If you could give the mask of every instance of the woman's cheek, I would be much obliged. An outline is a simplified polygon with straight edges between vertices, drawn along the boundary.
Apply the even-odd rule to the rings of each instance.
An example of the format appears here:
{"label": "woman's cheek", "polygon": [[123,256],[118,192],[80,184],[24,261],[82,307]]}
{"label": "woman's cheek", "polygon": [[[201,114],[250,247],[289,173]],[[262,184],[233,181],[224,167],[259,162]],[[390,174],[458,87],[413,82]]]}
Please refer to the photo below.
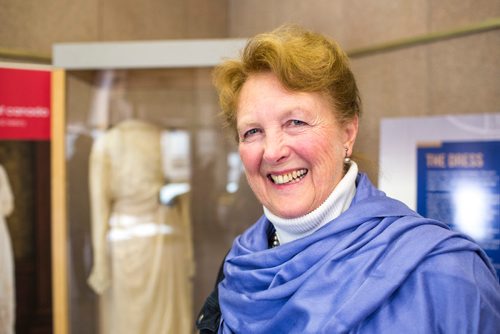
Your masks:
{"label": "woman's cheek", "polygon": [[244,166],[245,170],[248,172],[250,172],[258,166],[258,161],[259,159],[257,150],[249,145],[247,145],[244,147],[240,146],[239,151],[240,157]]}

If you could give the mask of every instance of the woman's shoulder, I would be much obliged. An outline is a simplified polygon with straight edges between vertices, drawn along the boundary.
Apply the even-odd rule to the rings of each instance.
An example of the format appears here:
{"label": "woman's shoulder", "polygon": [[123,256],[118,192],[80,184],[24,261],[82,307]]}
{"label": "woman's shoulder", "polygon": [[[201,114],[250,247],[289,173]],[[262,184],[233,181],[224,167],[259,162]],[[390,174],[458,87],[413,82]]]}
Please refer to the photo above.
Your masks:
{"label": "woman's shoulder", "polygon": [[416,269],[416,275],[421,275],[433,280],[438,279],[444,282],[466,285],[470,284],[475,285],[487,281],[491,281],[496,282],[494,286],[500,294],[498,279],[490,261],[480,247],[471,241],[472,247],[463,247],[464,241],[451,238],[443,241],[439,248],[429,255]]}
{"label": "woman's shoulder", "polygon": [[428,257],[420,264],[410,276],[399,293],[401,297],[410,296],[414,303],[426,307],[427,311],[440,326],[452,326],[457,330],[461,328],[459,332],[467,329],[467,332],[489,332],[500,325],[500,286],[497,278],[489,263],[485,261],[484,257],[476,252],[458,250],[454,252],[441,252]]}
{"label": "woman's shoulder", "polygon": [[[383,328],[386,333],[404,332],[419,333],[496,333],[500,325],[500,287],[497,277],[481,255],[472,251],[456,249],[456,251],[443,251],[430,254],[416,266],[406,279],[393,294],[388,302],[381,306],[379,310],[362,324],[362,332],[375,328]],[[454,240],[450,239],[445,246],[449,250],[454,247]]]}

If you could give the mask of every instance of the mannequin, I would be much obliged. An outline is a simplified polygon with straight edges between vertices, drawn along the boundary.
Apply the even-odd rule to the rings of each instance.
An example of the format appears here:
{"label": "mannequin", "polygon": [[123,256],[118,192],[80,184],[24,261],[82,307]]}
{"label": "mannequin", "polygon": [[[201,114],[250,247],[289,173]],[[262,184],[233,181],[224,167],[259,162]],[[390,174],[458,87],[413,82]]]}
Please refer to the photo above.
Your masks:
{"label": "mannequin", "polygon": [[12,192],[7,175],[2,165],[0,165],[0,333],[10,334],[14,334],[15,308],[15,297],[14,274],[13,254],[11,242],[5,218],[12,213],[13,209],[14,201]]}
{"label": "mannequin", "polygon": [[90,193],[94,263],[88,282],[92,289],[101,296],[101,333],[133,333],[155,334],[168,333],[192,333],[192,293],[191,280],[194,269],[189,214],[189,193],[180,194],[169,206],[160,204],[159,191],[165,183],[161,146],[161,129],[151,124],[138,120],[125,120],[109,130],[94,142],[90,158]]}

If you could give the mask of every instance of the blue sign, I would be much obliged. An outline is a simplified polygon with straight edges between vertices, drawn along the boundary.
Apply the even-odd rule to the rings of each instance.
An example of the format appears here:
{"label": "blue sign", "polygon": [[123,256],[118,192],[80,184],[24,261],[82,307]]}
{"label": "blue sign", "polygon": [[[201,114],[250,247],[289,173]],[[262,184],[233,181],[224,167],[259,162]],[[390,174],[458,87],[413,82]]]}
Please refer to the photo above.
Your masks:
{"label": "blue sign", "polygon": [[483,248],[492,261],[500,278],[500,141],[475,141],[473,142],[445,142],[430,146],[421,147],[417,148],[417,210],[421,215],[439,220],[448,224],[452,229],[457,230],[470,236]]}

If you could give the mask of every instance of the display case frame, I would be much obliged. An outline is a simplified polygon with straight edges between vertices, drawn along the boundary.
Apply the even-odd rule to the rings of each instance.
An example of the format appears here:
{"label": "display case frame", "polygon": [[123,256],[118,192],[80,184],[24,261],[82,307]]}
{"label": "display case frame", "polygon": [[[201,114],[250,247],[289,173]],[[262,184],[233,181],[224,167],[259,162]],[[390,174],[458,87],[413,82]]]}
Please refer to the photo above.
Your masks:
{"label": "display case frame", "polygon": [[[190,68],[208,69],[214,66],[224,59],[236,57],[247,41],[244,39],[216,39],[212,40],[191,40],[91,43],[71,43],[55,44],[53,50],[53,64],[54,68],[52,76],[53,83],[52,98],[52,204],[52,240],[54,333],[59,334],[71,333],[71,315],[69,271],[70,252],[69,247],[70,241],[68,219],[68,196],[67,135],[68,74],[74,71],[159,70]],[[225,201],[224,197],[221,202]]]}

